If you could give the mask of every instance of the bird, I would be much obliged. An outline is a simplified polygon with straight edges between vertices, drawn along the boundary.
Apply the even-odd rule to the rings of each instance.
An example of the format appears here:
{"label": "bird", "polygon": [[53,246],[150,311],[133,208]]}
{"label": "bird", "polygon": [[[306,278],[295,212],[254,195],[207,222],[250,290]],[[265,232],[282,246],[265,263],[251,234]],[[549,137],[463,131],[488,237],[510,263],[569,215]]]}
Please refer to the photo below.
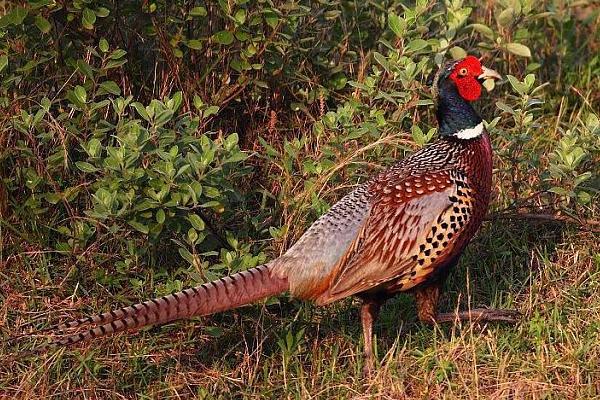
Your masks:
{"label": "bird", "polygon": [[479,58],[469,55],[462,59],[451,62],[439,69],[433,80],[432,89],[437,105],[438,138],[359,185],[341,199],[311,225],[299,239],[281,256],[265,264],[178,292],[107,312],[61,323],[43,331],[53,334],[54,339],[43,347],[70,345],[90,339],[181,319],[218,313],[288,292],[294,297],[322,306],[354,295],[363,301],[360,310],[366,372],[372,371],[375,363],[373,348],[373,325],[384,302],[402,291],[414,294],[418,320],[431,324],[475,317],[490,321],[514,321],[515,315],[508,310],[479,309],[453,313],[438,313],[438,301],[444,281],[481,225],[489,205],[492,181],[492,149],[489,135],[481,118],[471,104],[482,95],[482,83],[488,79],[498,80],[502,77],[494,70],[483,66]]}

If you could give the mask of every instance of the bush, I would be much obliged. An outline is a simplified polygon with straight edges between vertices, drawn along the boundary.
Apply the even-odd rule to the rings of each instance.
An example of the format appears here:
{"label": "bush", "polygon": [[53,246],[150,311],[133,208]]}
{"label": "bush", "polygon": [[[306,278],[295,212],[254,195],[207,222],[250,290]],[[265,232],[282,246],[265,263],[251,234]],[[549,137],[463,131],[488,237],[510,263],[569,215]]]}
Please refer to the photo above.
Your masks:
{"label": "bush", "polygon": [[[35,1],[13,3],[0,22],[0,33],[5,40],[0,50],[1,102],[7,110],[2,121],[2,168],[5,173],[4,224],[10,226],[15,253],[22,247],[15,237],[27,238],[26,245],[83,263],[115,260],[120,275],[139,265],[163,266],[188,264],[185,279],[204,280],[265,261],[264,245],[252,240],[275,238],[271,252],[281,251],[351,185],[433,138],[436,131],[426,77],[448,57],[459,58],[476,49],[500,70],[508,72],[508,83],[494,92],[497,103],[483,102],[483,115],[499,115],[488,124],[500,157],[497,177],[501,194],[496,209],[515,208],[584,217],[598,192],[599,120],[591,99],[571,90],[559,98],[546,96],[570,85],[581,76],[591,80],[600,70],[599,56],[588,51],[575,29],[577,14],[526,1],[470,8],[459,1],[438,4],[420,0],[410,7],[396,1],[371,3],[339,2],[331,4],[241,1],[196,3],[192,2],[79,1]],[[565,59],[573,62],[572,72],[562,81],[541,38],[558,43],[566,37],[573,46],[559,45]],[[99,277],[109,277],[110,266],[95,269]],[[554,124],[551,136],[541,137],[538,131]],[[546,117],[560,104],[561,109],[555,122]],[[578,21],[592,33],[593,18]],[[68,273],[58,268],[44,278]]]}

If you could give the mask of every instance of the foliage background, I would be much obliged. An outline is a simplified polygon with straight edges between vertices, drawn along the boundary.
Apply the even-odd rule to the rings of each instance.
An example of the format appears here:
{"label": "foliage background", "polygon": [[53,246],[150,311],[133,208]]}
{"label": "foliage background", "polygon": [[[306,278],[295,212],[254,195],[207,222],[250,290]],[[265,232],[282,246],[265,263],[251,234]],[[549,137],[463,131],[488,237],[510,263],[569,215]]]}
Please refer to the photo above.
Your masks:
{"label": "foliage background", "polygon": [[487,223],[448,284],[445,310],[482,305],[517,308],[526,315],[518,327],[469,325],[428,328],[416,322],[410,296],[401,296],[386,308],[377,332],[381,369],[372,381],[362,380],[359,324],[351,299],[323,310],[282,297],[257,306],[14,361],[13,353],[32,345],[0,346],[0,393],[2,397],[145,398],[189,397],[210,398],[398,398],[465,397],[590,398],[599,395],[600,269],[598,205],[600,182],[600,36],[598,7],[587,1],[408,2],[396,1],[189,1],[30,0],[0,2],[0,275],[0,324],[4,338],[46,326],[49,322],[161,295],[260,264],[280,254],[323,212],[354,185],[435,137],[435,117],[426,78],[443,61],[475,53],[507,77],[477,105],[487,120],[495,149],[494,200]]}

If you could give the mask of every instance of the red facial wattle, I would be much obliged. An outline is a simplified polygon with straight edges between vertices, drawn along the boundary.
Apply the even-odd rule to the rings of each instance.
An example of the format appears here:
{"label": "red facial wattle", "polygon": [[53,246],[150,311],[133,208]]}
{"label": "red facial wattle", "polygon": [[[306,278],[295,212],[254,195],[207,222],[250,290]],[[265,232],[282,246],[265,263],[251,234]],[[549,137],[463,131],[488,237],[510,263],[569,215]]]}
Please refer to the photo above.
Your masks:
{"label": "red facial wattle", "polygon": [[483,73],[482,65],[476,57],[472,56],[468,56],[456,65],[449,77],[453,80],[461,97],[468,101],[476,101],[481,95],[482,90],[481,85],[477,80],[477,77]]}
{"label": "red facial wattle", "polygon": [[481,84],[473,77],[468,76],[458,80],[456,84],[459,93],[461,97],[468,101],[474,101],[478,99],[481,95],[482,90]]}

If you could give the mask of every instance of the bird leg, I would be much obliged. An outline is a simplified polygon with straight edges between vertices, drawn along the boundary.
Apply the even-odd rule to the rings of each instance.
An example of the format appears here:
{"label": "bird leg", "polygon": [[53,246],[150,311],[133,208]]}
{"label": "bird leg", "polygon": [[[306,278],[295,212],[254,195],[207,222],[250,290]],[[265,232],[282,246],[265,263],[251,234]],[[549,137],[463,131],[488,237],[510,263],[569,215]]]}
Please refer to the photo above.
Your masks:
{"label": "bird leg", "polygon": [[373,371],[375,364],[375,358],[373,352],[373,325],[378,316],[382,302],[379,300],[371,298],[365,298],[361,307],[361,320],[364,345],[365,364],[363,368],[363,374],[366,376],[370,376]]}
{"label": "bird leg", "polygon": [[480,308],[457,312],[443,313],[437,313],[437,307],[440,294],[440,284],[433,284],[415,291],[415,297],[416,301],[418,318],[423,322],[429,324],[452,322],[458,320],[464,321],[485,322],[501,322],[516,323],[521,315],[518,311],[514,310],[486,309]]}
{"label": "bird leg", "polygon": [[440,285],[436,284],[433,284],[414,291],[417,309],[417,314],[420,321],[431,325],[436,324],[438,303],[440,294]]}

